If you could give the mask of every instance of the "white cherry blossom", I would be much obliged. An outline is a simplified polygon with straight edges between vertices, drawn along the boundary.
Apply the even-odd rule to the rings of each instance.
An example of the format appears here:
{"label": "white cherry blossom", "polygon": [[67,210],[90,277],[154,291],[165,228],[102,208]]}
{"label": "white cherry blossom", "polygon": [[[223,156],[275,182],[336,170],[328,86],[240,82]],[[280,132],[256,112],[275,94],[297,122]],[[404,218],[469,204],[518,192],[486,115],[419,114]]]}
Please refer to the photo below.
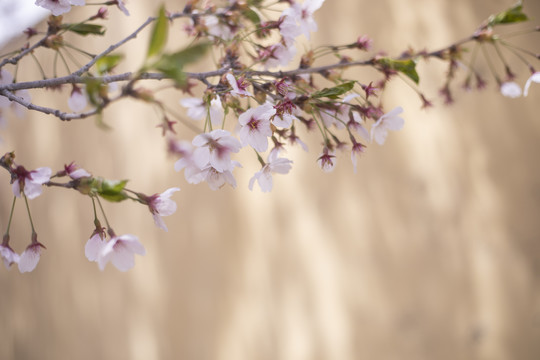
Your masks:
{"label": "white cherry blossom", "polygon": [[100,270],[104,270],[106,264],[110,262],[119,270],[124,272],[130,269],[134,266],[134,254],[145,255],[146,253],[145,248],[139,241],[137,237],[133,235],[125,234],[127,235],[116,236],[111,239],[102,247],[97,260]]}
{"label": "white cherry blossom", "polygon": [[523,95],[525,96],[529,96],[528,95],[529,88],[532,82],[539,83],[540,83],[540,72],[535,72],[529,77],[524,87]]}
{"label": "white cherry blossom", "polygon": [[195,120],[200,120],[210,116],[211,123],[214,125],[219,125],[223,122],[224,116],[224,112],[220,98],[216,97],[217,98],[211,100],[209,108],[202,99],[198,98],[185,98],[180,100],[181,105],[187,108],[187,115],[191,118]]}
{"label": "white cherry blossom", "polygon": [[193,139],[192,143],[196,148],[193,152],[193,161],[201,170],[205,168],[209,165],[221,172],[232,168],[233,166],[231,162],[231,153],[235,153],[239,151],[241,147],[240,142],[230,134],[227,130],[217,129],[207,133],[198,135]]}
{"label": "white cherry blossom", "polygon": [[13,251],[9,245],[5,244],[1,244],[0,247],[0,256],[2,259],[6,268],[8,269],[10,268],[12,264],[18,264],[20,257],[17,253]]}
{"label": "white cherry blossom", "polygon": [[101,229],[96,229],[85,245],[85,255],[89,261],[98,262],[100,254],[105,244],[106,244],[104,231]]}
{"label": "white cherry blossom", "polygon": [[34,270],[38,263],[40,259],[41,252],[45,247],[40,243],[36,241],[29,245],[20,256],[18,263],[18,268],[21,273],[30,272]]}
{"label": "white cherry blossom", "polygon": [[[34,199],[42,193],[42,185],[50,180],[52,172],[50,168],[46,167],[42,167],[35,170],[29,171],[26,170],[22,167],[18,167],[15,171],[17,176],[16,180],[12,183],[12,190],[15,196],[20,197],[22,191],[28,199]],[[23,189],[21,189],[21,185],[24,185]]]}
{"label": "white cherry blossom", "polygon": [[501,84],[500,89],[501,93],[506,97],[515,98],[519,97],[522,95],[522,91],[520,86],[515,82],[505,82]]}
{"label": "white cherry blossom", "polygon": [[379,145],[383,145],[386,139],[388,134],[388,130],[397,131],[402,129],[404,125],[404,119],[398,116],[404,111],[401,107],[397,107],[392,110],[386,114],[382,115],[377,121],[371,128],[371,141],[375,140]]}
{"label": "white cherry blossom", "polygon": [[86,108],[87,104],[87,98],[84,91],[81,87],[77,86],[74,85],[70,96],[68,100],[68,105],[70,109],[74,112],[80,112]]}
{"label": "white cherry blossom", "polygon": [[254,183],[257,181],[260,187],[263,192],[270,192],[273,187],[272,173],[287,174],[292,167],[292,161],[288,159],[278,157],[279,151],[272,151],[268,157],[267,162],[260,171],[254,174],[254,176],[250,179],[249,184],[249,189],[253,190]]}
{"label": "white cherry blossom", "polygon": [[58,16],[65,13],[70,11],[72,5],[82,6],[86,4],[84,0],[36,0],[35,4],[46,9],[51,11],[54,16]]}
{"label": "white cherry blossom", "polygon": [[154,221],[156,226],[168,232],[168,228],[161,217],[171,215],[175,212],[177,208],[177,203],[170,199],[170,198],[174,192],[180,191],[180,188],[175,187],[168,189],[164,192],[160,194],[156,194],[152,196],[148,199],[148,206],[153,216]]}
{"label": "white cherry blossom", "polygon": [[257,151],[262,152],[267,150],[268,146],[268,137],[272,136],[272,131],[270,127],[270,119],[276,112],[271,103],[266,103],[256,108],[250,108],[240,115],[238,120],[241,127],[239,131],[239,136],[243,144],[252,146]]}
{"label": "white cherry blossom", "polygon": [[317,31],[318,28],[316,23],[313,18],[314,12],[320,8],[324,2],[324,0],[305,0],[301,5],[298,3],[293,3],[291,7],[284,10],[283,13],[284,16],[289,16],[297,22],[299,28],[301,33],[305,35],[307,39],[310,39],[310,33]]}

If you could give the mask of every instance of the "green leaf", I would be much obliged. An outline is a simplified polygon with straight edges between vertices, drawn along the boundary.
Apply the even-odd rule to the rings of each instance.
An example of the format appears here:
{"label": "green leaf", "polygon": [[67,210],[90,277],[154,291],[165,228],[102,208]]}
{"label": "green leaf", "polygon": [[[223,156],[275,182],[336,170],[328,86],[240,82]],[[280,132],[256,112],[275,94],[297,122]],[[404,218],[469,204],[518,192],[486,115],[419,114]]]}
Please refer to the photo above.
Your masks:
{"label": "green leaf", "polygon": [[402,73],[408,77],[412,80],[417,84],[419,83],[419,76],[415,69],[416,63],[413,59],[405,60],[396,60],[388,58],[383,58],[378,60],[379,64],[385,67]]}
{"label": "green leaf", "polygon": [[148,50],[147,54],[147,58],[150,58],[159,54],[163,49],[165,45],[167,40],[168,30],[168,20],[166,15],[164,6],[162,5],[160,8],[159,13],[154,25],[151,36]]}
{"label": "green leaf", "polygon": [[102,94],[102,88],[104,85],[102,81],[94,78],[89,78],[85,79],[85,83],[86,87],[85,86],[86,93],[91,104],[96,107],[100,107],[103,103]]}
{"label": "green leaf", "polygon": [[501,24],[508,24],[520,22],[528,20],[528,17],[522,11],[522,1],[519,1],[509,9],[496,15],[492,15],[488,20],[488,26],[493,26]]}
{"label": "green leaf", "polygon": [[330,88],[325,88],[312,94],[311,98],[318,98],[327,97],[332,99],[336,99],[337,98],[341,95],[349,91],[354,87],[354,82],[352,81],[348,81],[350,82],[343,83],[334,87]]}
{"label": "green leaf", "polygon": [[97,72],[101,75],[102,74],[108,73],[122,60],[124,56],[120,54],[117,54],[113,55],[108,55],[101,58],[97,60],[95,64]]}
{"label": "green leaf", "polygon": [[163,54],[160,59],[155,62],[151,67],[160,72],[168,76],[180,85],[184,84],[186,80],[186,77],[183,71],[185,65],[195,62],[200,59],[211,45],[209,42],[203,42],[188,47],[172,54]]}
{"label": "green leaf", "polygon": [[124,180],[114,181],[100,178],[96,180],[95,187],[96,191],[103,199],[113,202],[119,202],[124,200],[128,198],[127,194],[123,191],[128,181],[129,180]]}
{"label": "green leaf", "polygon": [[76,24],[62,24],[59,28],[69,31],[85,36],[89,34],[97,35],[101,36],[105,34],[105,29],[102,25],[82,23]]}
{"label": "green leaf", "polygon": [[243,11],[243,15],[254,24],[259,24],[261,21],[259,15],[254,11],[248,7]]}

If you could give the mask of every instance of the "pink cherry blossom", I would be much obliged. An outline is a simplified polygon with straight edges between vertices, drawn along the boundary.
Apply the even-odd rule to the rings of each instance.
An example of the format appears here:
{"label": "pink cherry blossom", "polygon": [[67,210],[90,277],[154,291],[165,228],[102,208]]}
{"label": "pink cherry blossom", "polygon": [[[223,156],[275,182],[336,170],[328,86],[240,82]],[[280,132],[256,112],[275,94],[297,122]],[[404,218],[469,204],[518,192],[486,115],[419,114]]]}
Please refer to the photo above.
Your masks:
{"label": "pink cherry blossom", "polygon": [[84,169],[83,168],[79,168],[79,166],[73,162],[68,165],[65,165],[64,168],[65,174],[67,174],[71,179],[76,180],[85,177],[91,177],[92,175]]}
{"label": "pink cherry blossom", "polygon": [[529,96],[528,95],[529,88],[532,82],[539,83],[540,83],[540,72],[535,72],[529,77],[524,87],[523,95],[525,96]]}
{"label": "pink cherry blossom", "polygon": [[[16,176],[16,180],[12,183],[12,190],[15,196],[20,197],[21,191],[23,191],[25,195],[28,199],[34,199],[42,193],[42,185],[48,182],[52,173],[51,169],[47,167],[42,167],[32,171],[28,171],[21,166],[18,166],[14,172]],[[21,186],[23,187],[21,190]]]}
{"label": "pink cherry blossom", "polygon": [[379,145],[383,145],[386,139],[388,134],[388,130],[397,131],[402,129],[404,125],[404,119],[398,116],[398,115],[404,111],[401,107],[397,107],[388,113],[381,116],[377,121],[371,128],[371,141],[375,140]]}
{"label": "pink cherry blossom", "polygon": [[130,269],[134,266],[134,254],[145,255],[146,252],[144,246],[139,241],[137,237],[133,235],[125,234],[127,235],[115,236],[103,245],[98,256],[98,260],[97,260],[100,270],[104,270],[107,263],[110,262],[120,271],[126,271]]}
{"label": "pink cherry blossom", "polygon": [[517,83],[512,81],[508,81],[501,84],[500,89],[501,93],[506,97],[515,98],[519,97],[522,95],[522,91],[520,87]]}
{"label": "pink cherry blossom", "polygon": [[201,173],[201,169],[195,162],[193,156],[193,148],[190,142],[183,141],[174,142],[174,153],[178,154],[182,157],[174,163],[174,169],[178,172],[183,169],[185,178],[190,184],[197,184],[204,180],[204,177]]}
{"label": "pink cherry blossom", "polygon": [[292,161],[288,159],[278,157],[279,151],[271,151],[266,163],[261,170],[256,173],[249,181],[249,189],[253,190],[254,183],[257,181],[260,187],[263,192],[270,192],[273,187],[272,173],[287,174],[292,167]]}
{"label": "pink cherry blossom", "polygon": [[156,226],[166,231],[168,231],[167,227],[161,217],[171,215],[175,212],[177,208],[177,204],[172,200],[170,198],[174,192],[181,190],[176,187],[167,189],[164,193],[159,194],[155,194],[148,199],[148,206],[153,216]]}
{"label": "pink cherry blossom", "polygon": [[198,135],[193,139],[192,143],[196,148],[193,152],[193,161],[201,170],[205,168],[209,165],[220,172],[231,169],[232,167],[230,154],[238,152],[241,147],[240,142],[230,134],[227,130],[217,129],[207,133]]}
{"label": "pink cherry blossom", "polygon": [[324,148],[323,152],[322,152],[317,160],[319,167],[325,172],[329,172],[333,171],[337,161],[337,159],[333,152],[328,149],[329,148]]}
{"label": "pink cherry blossom", "polygon": [[34,270],[38,263],[40,259],[41,251],[46,247],[35,240],[24,251],[20,256],[18,263],[18,268],[21,273],[30,272]]}
{"label": "pink cherry blossom", "polygon": [[257,151],[262,152],[267,150],[268,146],[268,137],[272,136],[272,131],[270,127],[270,118],[277,112],[271,104],[267,103],[256,108],[251,108],[240,115],[238,120],[241,127],[239,131],[239,136],[243,144],[252,146]]}
{"label": "pink cherry blossom", "polygon": [[249,85],[249,83],[242,78],[236,79],[233,74],[227,73],[226,78],[228,82],[232,89],[230,92],[231,95],[236,96],[253,96],[250,92],[246,90]]}

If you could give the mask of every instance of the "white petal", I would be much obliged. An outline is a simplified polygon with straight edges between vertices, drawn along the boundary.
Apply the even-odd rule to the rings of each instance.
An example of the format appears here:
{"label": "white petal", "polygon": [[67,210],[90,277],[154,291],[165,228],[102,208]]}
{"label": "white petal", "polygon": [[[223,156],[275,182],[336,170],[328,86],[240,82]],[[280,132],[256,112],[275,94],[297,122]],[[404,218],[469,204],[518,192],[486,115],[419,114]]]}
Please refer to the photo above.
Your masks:
{"label": "white petal", "polygon": [[34,244],[27,247],[25,251],[20,255],[18,266],[20,272],[22,273],[26,272],[30,272],[35,269],[40,259],[40,255],[41,247]]}
{"label": "white petal", "polygon": [[522,93],[522,91],[520,87],[517,83],[513,82],[506,82],[501,85],[500,90],[503,95],[507,97],[514,98],[520,97]]}
{"label": "white petal", "polygon": [[101,251],[104,245],[106,244],[99,234],[94,234],[87,242],[85,246],[85,255],[89,261],[98,261],[100,254]]}

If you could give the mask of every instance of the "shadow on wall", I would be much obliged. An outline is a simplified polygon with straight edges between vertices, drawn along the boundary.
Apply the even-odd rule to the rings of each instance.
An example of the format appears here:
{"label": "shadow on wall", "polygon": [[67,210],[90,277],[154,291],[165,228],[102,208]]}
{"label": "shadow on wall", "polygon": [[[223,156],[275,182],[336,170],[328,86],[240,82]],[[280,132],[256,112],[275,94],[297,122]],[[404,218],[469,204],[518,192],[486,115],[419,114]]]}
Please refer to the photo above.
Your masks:
{"label": "shadow on wall", "polygon": [[[106,205],[107,214],[117,232],[136,234],[146,246],[147,256],[137,258],[135,268],[126,274],[109,267],[102,273],[84,257],[84,245],[93,228],[91,201],[68,192],[50,188],[31,204],[40,240],[48,247],[35,271],[29,274],[0,271],[0,359],[446,359],[536,359],[540,356],[538,256],[539,251],[540,169],[532,156],[537,152],[540,129],[535,101],[540,89],[531,89],[530,98],[511,100],[501,97],[487,70],[481,70],[490,83],[484,92],[465,93],[456,89],[456,105],[446,108],[436,95],[445,69],[434,61],[418,66],[422,76],[421,88],[437,105],[423,112],[417,94],[397,79],[382,99],[387,109],[402,105],[406,122],[403,132],[391,134],[384,147],[370,146],[354,175],[347,152],[340,155],[336,171],[324,175],[314,163],[321,147],[313,134],[308,154],[296,149],[287,154],[295,161],[291,175],[276,177],[272,194],[247,191],[247,183],[257,166],[250,153],[240,155],[244,168],[235,172],[239,187],[212,192],[206,185],[190,186],[173,169],[174,159],[168,158],[155,113],[145,105],[126,101],[111,108],[104,117],[114,130],[100,131],[92,120],[65,122],[30,112],[27,119],[11,119],[3,135],[2,153],[14,149],[21,164],[58,168],[74,160],[95,174],[114,179],[129,178],[133,187],[150,194],[177,185],[183,190],[173,196],[180,208],[174,216],[166,218],[169,233],[155,228],[148,210],[130,204]],[[507,1],[383,1],[379,2],[328,0],[317,14],[319,30],[312,39],[317,44],[346,43],[365,33],[374,39],[374,48],[396,55],[408,47],[436,49],[469,35],[487,15],[510,6]],[[107,35],[115,40],[127,35],[158,6],[147,2],[129,2],[131,18],[111,9]],[[19,202],[11,232],[13,247],[21,252],[31,237],[23,206]],[[146,51],[147,32],[123,50],[130,55],[123,70],[137,69]],[[1,172],[0,228],[5,229],[12,197],[7,175]],[[66,107],[67,91],[34,95],[37,102]],[[531,18],[540,18],[540,4],[526,3]],[[171,41],[184,37],[180,25],[174,25]],[[520,84],[529,76],[526,69],[518,66]],[[88,39],[88,45],[103,50],[104,43]],[[169,97],[179,113],[178,93]],[[194,135],[183,129],[178,135],[188,138]],[[28,76],[39,76],[28,63]],[[79,18],[83,10],[79,9],[68,15]],[[170,10],[183,8],[171,2]]]}

